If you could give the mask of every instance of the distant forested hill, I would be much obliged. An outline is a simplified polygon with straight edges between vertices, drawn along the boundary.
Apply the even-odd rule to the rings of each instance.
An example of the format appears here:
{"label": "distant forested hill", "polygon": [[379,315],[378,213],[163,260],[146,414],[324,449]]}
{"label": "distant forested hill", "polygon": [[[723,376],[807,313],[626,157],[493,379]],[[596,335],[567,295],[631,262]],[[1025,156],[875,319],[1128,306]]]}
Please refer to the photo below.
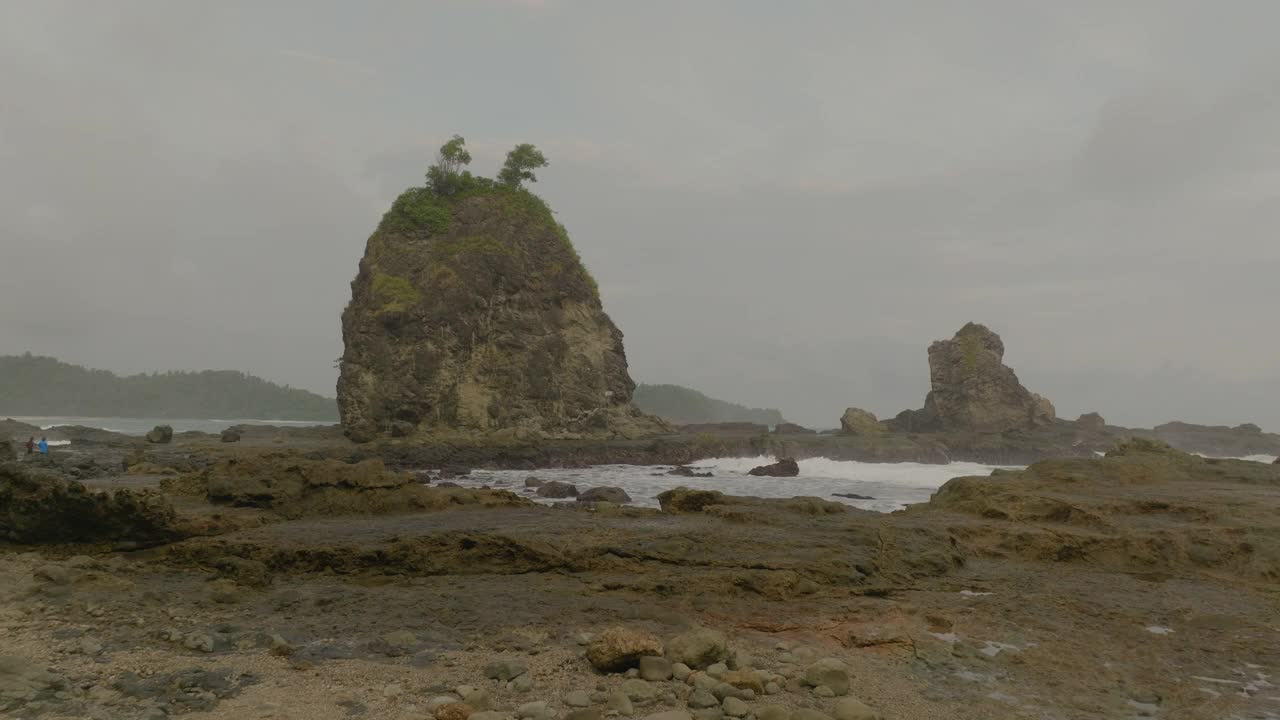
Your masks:
{"label": "distant forested hill", "polygon": [[751,408],[709,397],[698,391],[675,385],[657,385],[639,384],[634,392],[633,401],[643,411],[678,424],[725,422],[749,422],[761,424],[774,425],[784,421],[779,410]]}
{"label": "distant forested hill", "polygon": [[0,416],[59,416],[318,420],[337,420],[336,400],[302,390],[280,385],[237,371],[168,372],[121,377],[107,371],[90,369],[27,353],[20,356],[0,356]]}

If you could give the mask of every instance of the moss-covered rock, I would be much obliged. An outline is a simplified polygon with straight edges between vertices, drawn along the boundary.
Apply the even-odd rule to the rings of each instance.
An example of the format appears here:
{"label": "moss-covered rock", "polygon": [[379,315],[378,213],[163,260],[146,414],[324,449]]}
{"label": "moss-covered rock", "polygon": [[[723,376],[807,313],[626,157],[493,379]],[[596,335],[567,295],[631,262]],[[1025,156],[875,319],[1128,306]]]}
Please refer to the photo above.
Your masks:
{"label": "moss-covered rock", "polygon": [[596,285],[546,203],[526,190],[478,182],[464,191],[445,198],[421,188],[408,190],[395,201],[368,242],[342,323],[345,347],[338,388],[340,414],[348,436],[360,442],[376,438],[458,434],[508,434],[522,439],[574,435],[637,437],[665,430],[663,424],[638,412],[630,403],[635,385],[628,374],[621,333],[604,312]]}

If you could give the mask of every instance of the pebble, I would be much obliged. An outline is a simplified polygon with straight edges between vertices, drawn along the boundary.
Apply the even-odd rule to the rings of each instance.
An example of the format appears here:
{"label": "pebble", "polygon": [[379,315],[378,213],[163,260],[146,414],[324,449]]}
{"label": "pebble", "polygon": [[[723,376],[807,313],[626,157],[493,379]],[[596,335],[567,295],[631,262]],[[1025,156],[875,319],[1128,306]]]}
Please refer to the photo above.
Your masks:
{"label": "pebble", "polygon": [[833,698],[836,694],[831,688],[826,685],[819,685],[814,689],[814,693],[817,697],[824,698]]}
{"label": "pebble", "polygon": [[528,673],[523,673],[508,683],[508,688],[517,692],[526,692],[532,690],[533,686],[533,681],[531,677]]}
{"label": "pebble", "polygon": [[701,709],[713,707],[717,707],[720,703],[713,694],[704,689],[695,689],[690,695],[687,702],[690,708]]}
{"label": "pebble", "polygon": [[528,669],[527,664],[519,660],[509,659],[502,659],[487,664],[484,668],[484,674],[486,678],[494,679],[502,682],[506,682],[514,679],[526,673]]}
{"label": "pebble", "polygon": [[718,699],[722,700],[727,697],[735,697],[744,700],[755,700],[755,692],[748,688],[738,688],[725,682],[720,682],[712,688],[712,692]]}
{"label": "pebble", "polygon": [[782,690],[778,683],[774,682],[770,682],[765,685],[764,691],[766,695],[774,695],[779,694]]}
{"label": "pebble", "polygon": [[636,678],[640,677],[640,671],[636,668],[630,668],[624,674],[626,678]]}
{"label": "pebble", "polygon": [[619,686],[619,690],[627,695],[635,704],[646,705],[652,703],[658,698],[662,690],[661,686],[649,683],[640,679],[630,679],[625,681]]}
{"label": "pebble", "polygon": [[713,677],[720,678],[730,670],[725,663],[714,663],[707,667],[706,672]]}
{"label": "pebble", "polygon": [[634,712],[633,703],[626,693],[618,691],[609,694],[606,703],[607,709],[614,711],[623,716],[631,716]]}
{"label": "pebble", "polygon": [[449,704],[459,702],[458,697],[444,695],[433,697],[427,701],[426,706],[428,712],[434,713],[440,708]]}
{"label": "pebble", "polygon": [[563,699],[564,703],[570,707],[578,708],[582,708],[590,706],[591,702],[589,695],[586,691],[576,690],[566,694]]}
{"label": "pebble", "polygon": [[803,678],[805,684],[815,687],[826,686],[837,696],[848,695],[850,683],[848,669],[842,661],[834,658],[826,658],[813,663],[806,667]]}
{"label": "pebble", "polygon": [[474,712],[473,708],[464,703],[458,702],[452,702],[437,708],[434,713],[437,720],[467,720]]}
{"label": "pebble", "polygon": [[689,684],[698,689],[710,690],[720,684],[718,680],[703,672],[695,672],[690,675],[688,679]]}
{"label": "pebble", "polygon": [[725,714],[731,717],[738,718],[744,717],[749,713],[749,707],[745,702],[735,697],[726,697],[722,704],[722,708]]}
{"label": "pebble", "polygon": [[678,662],[671,665],[673,677],[677,680],[683,682],[687,680],[692,673],[691,668],[683,663]]}
{"label": "pebble", "polygon": [[183,638],[182,642],[182,646],[188,649],[200,651],[206,653],[211,653],[214,651],[215,641],[210,635],[198,633],[192,633]]}
{"label": "pebble", "polygon": [[67,569],[61,566],[49,564],[41,566],[34,571],[34,576],[58,585],[65,585],[71,583],[71,576]]}
{"label": "pebble", "polygon": [[880,716],[867,706],[855,698],[849,697],[845,697],[836,702],[834,708],[834,714],[835,720],[877,720]]}
{"label": "pebble", "polygon": [[285,638],[277,634],[270,635],[269,646],[269,653],[275,656],[286,657],[292,655],[296,649]]}

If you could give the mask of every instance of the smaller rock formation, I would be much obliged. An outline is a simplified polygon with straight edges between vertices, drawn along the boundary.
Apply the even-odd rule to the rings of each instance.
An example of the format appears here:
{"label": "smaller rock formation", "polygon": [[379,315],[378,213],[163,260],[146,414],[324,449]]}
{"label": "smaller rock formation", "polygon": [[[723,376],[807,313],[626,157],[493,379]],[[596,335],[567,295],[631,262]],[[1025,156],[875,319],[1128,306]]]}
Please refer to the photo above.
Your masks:
{"label": "smaller rock formation", "polygon": [[173,432],[172,427],[167,425],[159,425],[154,427],[151,431],[147,432],[145,437],[148,442],[156,444],[164,444],[172,442]]}
{"label": "smaller rock formation", "polygon": [[983,325],[968,322],[952,339],[934,342],[928,349],[931,388],[922,410],[902,412],[892,423],[896,431],[963,431],[981,433],[1002,433],[1014,430],[1029,430],[1052,425],[1056,416],[1052,404],[1045,398],[1029,391],[1020,383],[1014,371],[1003,363],[1004,345],[999,336]]}
{"label": "smaller rock formation", "polygon": [[697,472],[695,469],[685,465],[681,465],[674,468],[666,473],[665,475],[681,477],[713,477],[713,473],[709,472]]}
{"label": "smaller rock formation", "polygon": [[227,428],[222,431],[220,437],[222,442],[227,443],[237,442],[241,440],[241,432],[235,428]]}
{"label": "smaller rock formation", "polygon": [[603,631],[590,642],[587,648],[587,659],[596,670],[603,672],[621,672],[638,666],[642,656],[663,656],[664,647],[660,639],[644,631],[625,627],[612,627]]}
{"label": "smaller rock formation", "polygon": [[776,463],[760,466],[751,469],[748,474],[752,476],[783,477],[794,477],[799,475],[799,467],[796,460],[789,458],[780,458]]}
{"label": "smaller rock formation", "polygon": [[789,434],[816,434],[816,431],[794,423],[784,422],[776,425],[773,432],[780,435]]}
{"label": "smaller rock formation", "polygon": [[882,428],[874,414],[859,408],[851,407],[846,409],[841,418],[841,433],[851,435],[867,435],[880,432]]}
{"label": "smaller rock formation", "polygon": [[1080,415],[1075,424],[1082,430],[1089,432],[1104,432],[1106,425],[1104,418],[1098,412],[1091,412]]}
{"label": "smaller rock formation", "polygon": [[540,497],[552,499],[561,499],[573,497],[577,497],[579,492],[576,486],[570,483],[559,481],[546,481],[537,488],[536,494]]}

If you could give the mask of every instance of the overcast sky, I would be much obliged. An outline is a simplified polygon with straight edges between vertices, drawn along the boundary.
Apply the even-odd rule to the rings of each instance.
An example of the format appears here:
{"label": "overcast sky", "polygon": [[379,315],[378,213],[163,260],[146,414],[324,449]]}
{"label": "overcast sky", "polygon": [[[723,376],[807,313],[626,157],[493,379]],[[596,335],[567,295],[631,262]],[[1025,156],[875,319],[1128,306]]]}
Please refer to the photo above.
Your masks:
{"label": "overcast sky", "polygon": [[886,415],[921,405],[928,386],[925,347],[974,319],[1000,332],[1019,376],[1070,416],[1096,409],[1112,421],[1147,425],[1171,419],[1280,426],[1280,16],[1273,0],[1218,2],[838,2],[478,0],[392,2],[0,1],[0,353],[30,351],[116,371],[234,368],[332,395],[341,348],[339,317],[368,234],[398,191],[419,183],[439,144],[456,131],[468,139],[477,173],[492,174],[512,144],[533,141],[551,160],[535,189],[553,205],[601,286],[605,307],[624,332],[633,378],[685,384],[733,401],[781,408],[789,419],[830,427],[848,404]]}

